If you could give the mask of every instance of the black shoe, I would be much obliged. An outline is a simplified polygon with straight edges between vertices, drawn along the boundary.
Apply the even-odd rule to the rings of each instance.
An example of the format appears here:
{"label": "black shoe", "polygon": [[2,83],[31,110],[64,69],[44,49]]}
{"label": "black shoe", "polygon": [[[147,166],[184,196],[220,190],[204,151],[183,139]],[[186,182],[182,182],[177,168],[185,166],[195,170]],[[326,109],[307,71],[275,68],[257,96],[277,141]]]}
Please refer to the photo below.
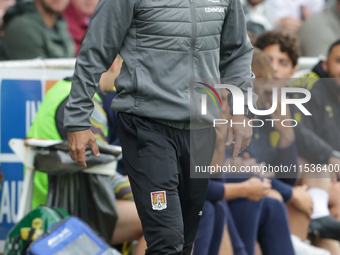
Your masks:
{"label": "black shoe", "polygon": [[317,240],[321,238],[323,238],[332,239],[340,241],[340,221],[336,219],[331,216],[328,216],[320,218],[312,220],[311,220],[309,228],[308,235],[309,239],[313,240]]}

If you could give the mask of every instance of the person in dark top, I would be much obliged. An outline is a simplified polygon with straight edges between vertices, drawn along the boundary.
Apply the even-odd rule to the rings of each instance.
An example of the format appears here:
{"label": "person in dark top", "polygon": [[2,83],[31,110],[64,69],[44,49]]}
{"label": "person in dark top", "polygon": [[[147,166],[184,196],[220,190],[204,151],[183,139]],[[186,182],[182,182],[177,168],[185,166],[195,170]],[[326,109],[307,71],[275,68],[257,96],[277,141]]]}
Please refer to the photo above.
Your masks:
{"label": "person in dark top", "polygon": [[[340,154],[336,151],[326,142],[309,129],[303,127],[303,123],[299,123],[299,125],[295,128],[296,138],[296,143],[299,155],[301,157],[313,163],[318,164],[328,164],[335,163],[339,158]],[[329,78],[328,73],[324,69],[325,61],[319,61],[317,65],[314,66],[310,72],[300,77],[293,82],[288,84],[289,87],[298,87],[307,89],[311,90],[316,82],[324,78]],[[292,105],[291,106],[291,110],[295,120],[300,122],[302,117],[301,111]],[[300,97],[300,94],[294,94],[293,97],[296,98]]]}
{"label": "person in dark top", "polygon": [[69,0],[54,1],[40,0],[21,2],[8,9],[4,17],[4,27],[5,35],[1,38],[0,51],[0,60],[11,60],[39,58],[69,58],[74,57],[75,49],[74,43],[69,34],[65,20],[61,17],[61,12],[67,7]]}
{"label": "person in dark top", "polygon": [[[190,171],[195,172],[194,166],[206,166],[210,164],[215,142],[215,131],[212,126],[214,117],[201,114],[195,115],[196,122],[191,122],[191,111],[192,94],[199,96],[192,87],[197,79],[205,78],[218,79],[227,79],[236,78],[236,86],[242,89],[247,97],[247,88],[251,88],[253,75],[250,69],[251,57],[253,48],[247,35],[241,0],[215,1],[198,0],[192,1],[173,0],[175,1],[103,0],[98,3],[77,59],[69,101],[65,108],[64,125],[67,129],[71,157],[79,164],[86,167],[85,156],[85,148],[90,144],[94,155],[100,156],[95,138],[90,130],[90,116],[93,109],[92,97],[98,85],[99,75],[107,70],[119,52],[125,61],[116,82],[117,94],[112,103],[112,109],[118,111],[118,127],[125,163],[148,248],[146,254],[183,254],[190,255],[204,204],[208,180],[203,178],[190,178]],[[232,144],[235,135],[234,157],[249,144],[252,132],[250,127],[235,126],[229,128],[229,138],[228,146]],[[245,114],[232,116],[234,121],[245,121],[253,117],[246,103]],[[204,123],[203,127],[190,126],[198,123]],[[219,108],[213,108],[218,119]],[[257,95],[251,93],[254,103]],[[198,139],[190,139],[193,134]]]}
{"label": "person in dark top", "polygon": [[[295,134],[292,127],[283,127],[280,122],[284,119],[291,119],[289,108],[286,109],[287,115],[281,116],[281,109],[280,92],[278,94],[278,106],[275,112],[270,115],[264,116],[257,116],[256,119],[260,119],[264,122],[264,126],[254,128],[254,133],[253,138],[249,146],[246,150],[250,157],[255,158],[257,163],[265,165],[275,167],[285,166],[292,169],[296,168],[298,164],[297,159],[297,151],[295,141]],[[265,47],[267,41],[270,46],[266,54],[259,49],[255,49],[254,54],[252,68],[258,79],[255,80],[255,92],[259,95],[258,108],[262,110],[270,108],[272,99],[272,89],[276,87],[279,92],[281,87],[285,86],[284,79],[270,79],[276,75],[278,76],[292,74],[297,62],[298,54],[293,49],[299,47],[291,47],[290,44],[294,45],[297,41],[282,34],[274,39],[265,34],[260,40],[259,44]],[[272,188],[280,193],[282,199],[286,204],[289,214],[289,218],[294,249],[296,254],[327,254],[327,251],[320,250],[303,242],[307,237],[308,226],[310,221],[309,219],[313,209],[313,205],[312,200],[305,186],[295,186],[297,176],[297,172],[292,171],[292,173],[287,175],[281,171],[275,174],[275,178],[271,178]],[[284,48],[290,48],[292,52],[289,54],[280,51],[280,44],[284,44]],[[285,64],[285,61],[290,61],[290,56],[296,56],[295,61]],[[278,119],[272,127],[272,122],[265,121],[267,119]],[[238,215],[238,211],[235,211],[231,206],[231,211],[233,215]],[[273,74],[272,65],[274,61],[276,70]],[[227,148],[227,157],[230,156],[230,150]],[[227,182],[235,181],[231,178],[227,178]],[[277,45],[271,46],[274,41]],[[285,125],[290,125],[286,120]],[[282,71],[280,65],[284,66]],[[238,229],[243,229],[239,226]]]}
{"label": "person in dark top", "polygon": [[[324,161],[328,158],[327,165],[322,165],[322,171],[318,174],[323,177],[328,176],[328,184],[324,189],[323,194],[321,189],[313,189],[318,193],[319,199],[316,201],[318,210],[313,214],[310,230],[315,239],[319,236],[339,240],[340,238],[340,222],[333,217],[339,218],[340,206],[340,201],[338,197],[339,191],[339,182],[335,181],[331,182],[330,177],[339,177],[340,157],[340,141],[339,137],[340,131],[340,102],[339,98],[340,94],[340,39],[330,46],[327,59],[321,63],[322,68],[329,78],[325,78],[317,80],[311,89],[311,99],[305,106],[311,112],[312,116],[302,116],[301,124],[319,138],[325,146]],[[319,159],[315,159],[309,158],[310,163],[317,163]],[[309,145],[306,141],[303,147],[310,151]],[[320,184],[320,178],[313,181]],[[311,148],[315,150],[320,150],[320,148]],[[331,175],[331,171],[334,173],[337,175]]]}
{"label": "person in dark top", "polygon": [[313,69],[312,73],[316,74],[319,78],[309,88],[312,94],[311,100],[305,105],[312,114],[312,116],[303,116],[302,120],[302,124],[320,138],[325,145],[322,148],[318,147],[309,148],[310,146],[303,144],[307,151],[313,150],[317,150],[323,157],[311,158],[313,157],[306,158],[312,163],[319,163],[323,164],[327,163],[332,164],[340,164],[339,152],[340,150],[340,139],[338,135],[340,131],[339,126],[340,119],[338,117],[340,113],[339,111],[339,103],[338,96],[340,91],[338,81],[340,74],[340,40],[338,40],[330,47],[327,60],[321,62]]}
{"label": "person in dark top", "polygon": [[[222,179],[213,178],[209,180],[208,191],[199,228],[195,242],[193,255],[217,255],[220,249],[223,233],[226,232],[224,226],[227,225],[227,230],[231,239],[233,254],[238,255],[250,255],[254,254],[254,247],[258,240],[264,255],[279,254],[289,255],[290,254],[295,254],[290,236],[287,214],[283,202],[267,196],[271,192],[271,182],[267,179],[262,179],[252,176],[247,180],[243,174],[240,176],[244,178],[231,178],[228,183],[224,183]],[[224,147],[224,143],[226,136],[225,128],[222,125],[217,127],[217,133],[216,146],[213,160],[211,165],[223,165]],[[228,110],[226,106],[222,108],[221,119],[228,118]],[[254,58],[258,57],[258,50],[255,48]],[[248,159],[247,164],[252,164],[253,159]],[[224,102],[227,95],[222,93]]]}
{"label": "person in dark top", "polygon": [[[338,222],[329,216],[328,204],[329,198],[329,191],[331,187],[331,182],[328,173],[321,176],[326,178],[314,179],[307,173],[300,174],[297,184],[301,185],[308,188],[308,195],[312,198],[313,206],[313,212],[311,216],[313,220],[310,223],[310,217],[303,217],[295,207],[288,207],[290,223],[292,232],[296,234],[300,239],[305,240],[307,237],[307,229],[310,238],[321,238],[323,243],[327,242],[326,248],[330,250],[332,245],[329,240],[325,241],[323,238],[330,238],[339,239],[339,231]],[[297,62],[299,54],[297,40],[291,35],[285,35],[278,32],[270,32],[259,37],[256,43],[264,52],[270,56],[275,73],[274,77],[283,79],[281,83],[285,85],[289,84],[297,69]],[[320,149],[325,147],[321,139],[310,130],[305,127],[303,123],[299,123],[294,130],[296,142],[298,145],[300,156],[307,153],[302,151],[307,150],[311,151],[316,155]],[[291,115],[295,118],[297,122],[300,122],[303,114],[293,106],[290,107]],[[301,79],[297,81],[301,84],[306,84],[305,87],[311,87],[317,78]],[[299,157],[299,167],[305,166],[303,158]],[[304,199],[300,205],[307,204],[308,199]],[[315,70],[322,74],[319,65]],[[319,225],[321,217],[323,222]],[[336,251],[340,252],[337,245]],[[275,34],[276,37],[269,36]],[[306,144],[301,146],[301,142]],[[315,242],[316,246],[320,242]]]}
{"label": "person in dark top", "polygon": [[75,43],[76,49],[75,56],[77,56],[80,50],[81,45],[83,38],[87,31],[90,19],[93,14],[99,0],[70,0],[70,4],[68,6],[63,12],[62,14],[65,19],[66,20],[69,32]]}

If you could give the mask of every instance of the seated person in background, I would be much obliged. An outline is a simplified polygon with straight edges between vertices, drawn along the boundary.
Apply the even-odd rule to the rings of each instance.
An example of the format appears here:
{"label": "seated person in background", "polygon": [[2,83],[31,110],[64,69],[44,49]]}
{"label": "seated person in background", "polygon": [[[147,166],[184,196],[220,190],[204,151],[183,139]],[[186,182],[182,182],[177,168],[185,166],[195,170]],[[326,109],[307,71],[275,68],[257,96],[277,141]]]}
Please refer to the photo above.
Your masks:
{"label": "seated person in background", "polygon": [[340,35],[340,0],[335,0],[333,1],[327,4],[327,5],[323,11],[319,13],[313,15],[308,19],[304,23],[299,30],[297,34],[300,42],[300,46],[301,52],[303,56],[313,57],[317,57],[321,55],[326,57],[328,48],[334,41],[339,39]]}
{"label": "seated person in background", "polygon": [[296,33],[302,24],[304,20],[311,16],[312,13],[316,13],[322,11],[324,7],[325,0],[268,0],[268,6],[270,13],[270,17],[273,24],[285,32],[292,33]]}
{"label": "seated person in background", "polygon": [[[195,242],[194,251],[193,255],[216,255],[220,253],[227,255],[231,254],[230,249],[232,250],[234,255],[254,255],[255,245],[258,240],[262,251],[263,255],[291,255],[295,254],[291,240],[286,210],[283,203],[276,199],[266,196],[269,191],[271,186],[269,180],[266,179],[262,181],[260,178],[254,177],[247,180],[241,179],[233,179],[233,181],[238,181],[238,183],[224,183],[218,180],[209,180],[208,193]],[[231,245],[229,240],[222,236],[227,233],[230,237]]]}
{"label": "seated person in background", "polygon": [[[194,248],[194,255],[211,255],[218,254],[220,247],[226,249],[231,247],[225,244],[228,243],[228,239],[222,239],[223,232],[227,232],[223,226],[227,224],[234,254],[237,255],[252,255],[254,252],[256,241],[259,241],[263,254],[282,254],[286,255],[295,253],[291,241],[286,209],[281,201],[266,196],[270,194],[272,195],[276,192],[271,189],[271,185],[268,179],[261,180],[257,177],[247,179],[247,175],[241,174],[239,178],[229,178],[228,183],[223,183],[223,179],[213,179],[209,180],[208,192]],[[272,73],[269,58],[259,50],[255,48],[253,59],[253,71],[257,77],[269,78]],[[223,165],[225,150],[225,142],[227,134],[226,125],[216,125],[216,132],[217,134],[215,151],[211,166]],[[233,163],[243,160],[242,165],[256,165],[253,159],[243,159],[237,158],[236,160],[230,160],[229,164],[237,166]],[[221,119],[230,119],[228,104],[222,103]],[[223,102],[227,99],[226,91],[222,91],[223,95]],[[260,61],[263,54],[267,62]],[[224,250],[220,250],[221,254],[230,254]]]}
{"label": "seated person in background", "polygon": [[91,18],[93,14],[99,0],[70,0],[70,3],[66,9],[62,13],[62,15],[65,19],[67,23],[68,29],[75,43],[76,47],[76,52],[75,56],[77,56],[80,50],[81,45],[83,38],[85,35]]}
{"label": "seated person in background", "polygon": [[[275,121],[273,127],[271,122],[264,121],[264,126],[253,128],[253,138],[249,146],[246,150],[258,163],[263,162],[262,165],[269,164],[272,166],[297,166],[297,151],[295,145],[295,137],[293,128],[283,128],[280,121]],[[271,178],[272,188],[281,194],[271,193],[268,195],[286,202],[287,209],[294,208],[294,213],[307,220],[305,226],[294,222],[299,228],[304,228],[306,236],[309,222],[309,218],[312,212],[313,204],[311,199],[305,188],[300,186],[294,187],[296,179],[296,175],[290,175],[286,176],[281,173],[276,173],[276,178]],[[258,108],[261,110],[270,108],[272,87],[280,86],[280,80],[271,79],[273,72],[271,65],[271,59],[259,49],[255,49],[253,58],[252,69],[258,79],[255,80],[254,85],[255,90],[259,97],[258,102]],[[296,232],[291,232],[294,250],[297,255],[311,254],[329,254],[328,252],[308,245],[303,242],[296,236]],[[275,112],[269,116],[257,116],[256,119],[277,119],[282,120],[280,104],[280,96],[278,96],[278,106]],[[234,217],[239,217],[238,212],[233,210],[233,201],[228,202]],[[284,119],[289,119],[289,109],[287,109],[288,116],[284,116]],[[232,182],[233,178],[227,178],[227,182]],[[236,222],[236,226],[242,226],[241,223]],[[246,159],[250,156],[242,156]],[[290,124],[286,123],[287,127]]]}
{"label": "seated person in background", "polygon": [[[16,1],[14,0],[0,0],[0,27],[2,26],[3,22],[3,17],[5,14],[8,8],[16,4]],[[1,38],[1,34],[0,36]]]}
{"label": "seated person in background", "polygon": [[298,42],[296,37],[292,35],[287,34],[280,31],[271,31],[263,34],[259,37],[257,39],[254,46],[260,49],[270,57],[273,71],[273,78],[284,79],[292,78],[298,69],[298,60],[300,55]]}
{"label": "seated person in background", "polygon": [[4,17],[4,25],[5,35],[2,37],[0,45],[0,60],[8,60],[29,59],[41,57],[42,58],[69,58],[74,57],[74,43],[71,38],[67,29],[66,23],[61,16],[61,12],[67,7],[69,0],[36,0],[31,2],[21,2],[8,9]]}
{"label": "seated person in background", "polygon": [[[292,78],[298,68],[298,59],[299,55],[297,38],[294,35],[284,34],[280,32],[268,32],[259,37],[255,45],[261,49],[270,57],[274,71],[274,78],[282,78],[276,82],[285,86],[292,82]],[[300,213],[307,211],[302,208],[307,208],[307,199],[301,200],[301,204],[296,204],[299,206],[291,206],[291,204],[287,204],[291,229],[293,234],[300,238],[303,242],[307,237],[307,233],[317,232],[321,229],[321,225],[317,225],[320,229],[311,229],[310,218],[315,219],[319,216],[315,213],[319,208],[324,208],[328,201],[328,194],[331,184],[330,176],[325,175],[321,178],[314,179],[304,173],[300,175],[297,184],[301,185],[308,188],[308,195],[312,198],[314,206],[313,213],[309,215]],[[296,145],[306,140],[309,145],[309,150],[314,150],[320,146],[320,139],[308,129],[304,128],[303,124],[299,123],[293,130],[295,134],[291,134],[291,131],[283,127],[281,134],[287,137],[287,134],[294,135],[296,140]],[[320,240],[320,242],[314,243],[317,246],[324,247],[331,251],[339,249],[338,245],[331,241]],[[293,115],[298,123],[300,119],[295,117],[302,115],[295,105],[290,105],[289,110],[287,108],[287,113],[291,112],[290,116],[277,116],[286,119],[290,119]],[[271,88],[263,88],[268,91],[264,91],[265,94],[271,93]],[[335,232],[331,228],[331,224],[327,226],[327,231]],[[300,157],[299,162],[301,165],[301,148],[298,153]],[[325,238],[329,235],[320,235],[321,240]],[[338,238],[338,235],[333,235],[334,240]],[[305,145],[302,150],[307,150]],[[327,245],[321,245],[321,243],[327,243]],[[307,198],[305,192],[303,192],[305,197]],[[293,190],[298,188],[294,186]],[[309,81],[314,79],[308,79]]]}
{"label": "seated person in background", "polygon": [[[328,165],[322,166],[322,169],[333,169],[333,176],[338,178],[333,179],[333,183],[328,185],[324,190],[317,186],[312,190],[315,194],[315,203],[318,203],[318,209],[313,214],[311,228],[312,232],[320,236],[340,240],[340,221],[334,219],[333,217],[339,218],[340,210],[339,187],[339,171],[335,170],[340,168],[340,164],[340,110],[339,105],[340,99],[340,41],[336,41],[329,49],[327,60],[322,62],[322,68],[327,74],[329,78],[320,79],[316,81],[311,90],[311,100],[305,104],[306,109],[313,115],[309,116],[302,116],[301,124],[324,142],[323,143],[328,147],[326,160]],[[310,163],[317,164],[318,158],[313,159],[309,157]],[[320,175],[328,174],[332,170],[322,170]],[[320,185],[320,177],[313,181]],[[306,151],[310,149],[307,142],[305,145]],[[321,148],[315,148],[317,151]],[[328,178],[329,183],[332,181]]]}
{"label": "seated person in background", "polygon": [[252,34],[257,35],[257,36],[261,34],[265,31],[268,31],[273,29],[271,22],[268,17],[269,16],[268,9],[268,5],[266,5],[266,0],[244,0],[240,1],[242,2],[246,19],[247,23],[247,30],[251,32]]}
{"label": "seated person in background", "polygon": [[[318,136],[316,136],[314,132],[309,132],[307,137],[297,136],[297,146],[299,153],[299,155],[310,162],[317,164],[340,164],[340,154],[328,143],[323,139]],[[332,66],[336,65],[337,61],[338,54],[336,50],[332,50],[340,45],[340,40],[338,40],[329,47],[327,60],[321,61],[308,73],[302,76],[298,79],[288,85],[290,87],[301,87],[306,89],[311,90],[318,80],[325,78],[330,78],[328,71],[329,70],[328,66]],[[296,112],[294,118],[301,121],[302,115],[300,112]],[[317,143],[311,143],[316,139]],[[298,94],[294,95],[294,97],[298,97]]]}
{"label": "seated person in background", "polygon": [[[55,84],[46,95],[39,109],[29,132],[28,137],[57,140],[67,140],[67,132],[63,125],[64,107],[68,100],[68,96],[71,88],[71,81],[67,79]],[[118,218],[112,237],[112,245],[120,244],[124,242],[142,239],[134,254],[144,254],[146,246],[143,240],[142,228],[133,199],[130,184],[126,178],[117,173],[112,179],[112,192],[115,192]],[[107,118],[106,114],[102,107],[102,99],[97,93],[93,99],[95,107],[94,111],[91,117],[91,121],[93,125],[91,128],[92,132],[94,133],[99,144],[107,144],[107,137],[108,133]],[[34,208],[42,204],[46,204],[48,185],[47,174],[40,172],[35,172],[32,206]],[[108,82],[107,78],[112,77],[112,74],[107,74],[103,76],[103,81],[99,82],[101,90],[99,94],[105,94],[105,91],[112,91],[113,87],[113,82]],[[121,59],[116,59],[113,65],[121,66]],[[110,72],[118,68],[111,67]],[[77,173],[72,175],[86,174],[84,173]],[[118,76],[115,73],[113,76]]]}

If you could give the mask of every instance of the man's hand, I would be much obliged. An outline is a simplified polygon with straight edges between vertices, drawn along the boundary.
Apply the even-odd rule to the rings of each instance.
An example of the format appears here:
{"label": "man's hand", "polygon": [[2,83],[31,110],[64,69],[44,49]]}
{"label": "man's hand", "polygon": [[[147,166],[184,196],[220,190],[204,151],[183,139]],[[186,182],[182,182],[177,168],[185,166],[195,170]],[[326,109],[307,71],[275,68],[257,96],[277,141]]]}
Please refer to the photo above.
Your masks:
{"label": "man's hand", "polygon": [[[241,151],[243,151],[249,144],[251,140],[252,136],[252,129],[253,128],[248,125],[249,118],[243,115],[237,115],[233,116],[228,126],[228,130],[226,146],[233,146],[234,148],[233,155],[233,159],[235,159]],[[233,145],[234,135],[235,137],[235,142]],[[233,125],[231,127],[231,122],[232,121]],[[234,124],[237,123],[239,124]]]}
{"label": "man's hand", "polygon": [[226,200],[230,200],[238,198],[245,198],[254,201],[258,201],[268,194],[271,188],[271,181],[268,179],[264,179],[263,182],[260,178],[254,177],[251,178],[241,183],[224,183],[225,194],[224,195],[223,199]]}
{"label": "man's hand", "polygon": [[264,179],[263,182],[260,178],[254,177],[253,177],[244,182],[245,192],[245,197],[250,200],[254,201],[258,201],[268,194],[271,188],[271,183],[269,179]]}
{"label": "man's hand", "polygon": [[292,203],[292,204],[295,208],[301,211],[310,219],[311,215],[313,211],[313,202],[311,196],[308,194],[306,185],[302,186],[297,186],[293,188],[293,193],[291,199],[287,202]]}
{"label": "man's hand", "polygon": [[93,134],[90,130],[91,129],[87,129],[87,130],[68,132],[68,143],[69,145],[71,158],[80,165],[86,168],[87,166],[85,158],[85,151],[87,146],[90,145],[92,149],[93,154],[98,157],[100,156],[98,145],[97,145],[95,136]]}

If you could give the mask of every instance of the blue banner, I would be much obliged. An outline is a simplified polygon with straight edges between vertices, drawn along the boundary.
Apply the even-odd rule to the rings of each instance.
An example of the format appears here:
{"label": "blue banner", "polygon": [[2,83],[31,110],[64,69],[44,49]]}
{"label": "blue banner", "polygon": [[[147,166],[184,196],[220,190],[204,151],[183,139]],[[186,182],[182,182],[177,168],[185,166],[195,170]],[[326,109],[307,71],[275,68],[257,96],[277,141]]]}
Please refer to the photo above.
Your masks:
{"label": "blue banner", "polygon": [[42,99],[43,88],[40,80],[4,80],[1,81],[1,94],[0,105],[1,109],[0,114],[1,114],[0,131],[1,135],[0,152],[0,159],[2,171],[4,175],[4,179],[0,193],[0,241],[5,239],[8,232],[17,221],[17,213],[20,195],[22,191],[23,171],[23,165],[17,161],[13,159],[13,153],[9,147],[8,143],[11,138],[25,138],[31,124]]}

